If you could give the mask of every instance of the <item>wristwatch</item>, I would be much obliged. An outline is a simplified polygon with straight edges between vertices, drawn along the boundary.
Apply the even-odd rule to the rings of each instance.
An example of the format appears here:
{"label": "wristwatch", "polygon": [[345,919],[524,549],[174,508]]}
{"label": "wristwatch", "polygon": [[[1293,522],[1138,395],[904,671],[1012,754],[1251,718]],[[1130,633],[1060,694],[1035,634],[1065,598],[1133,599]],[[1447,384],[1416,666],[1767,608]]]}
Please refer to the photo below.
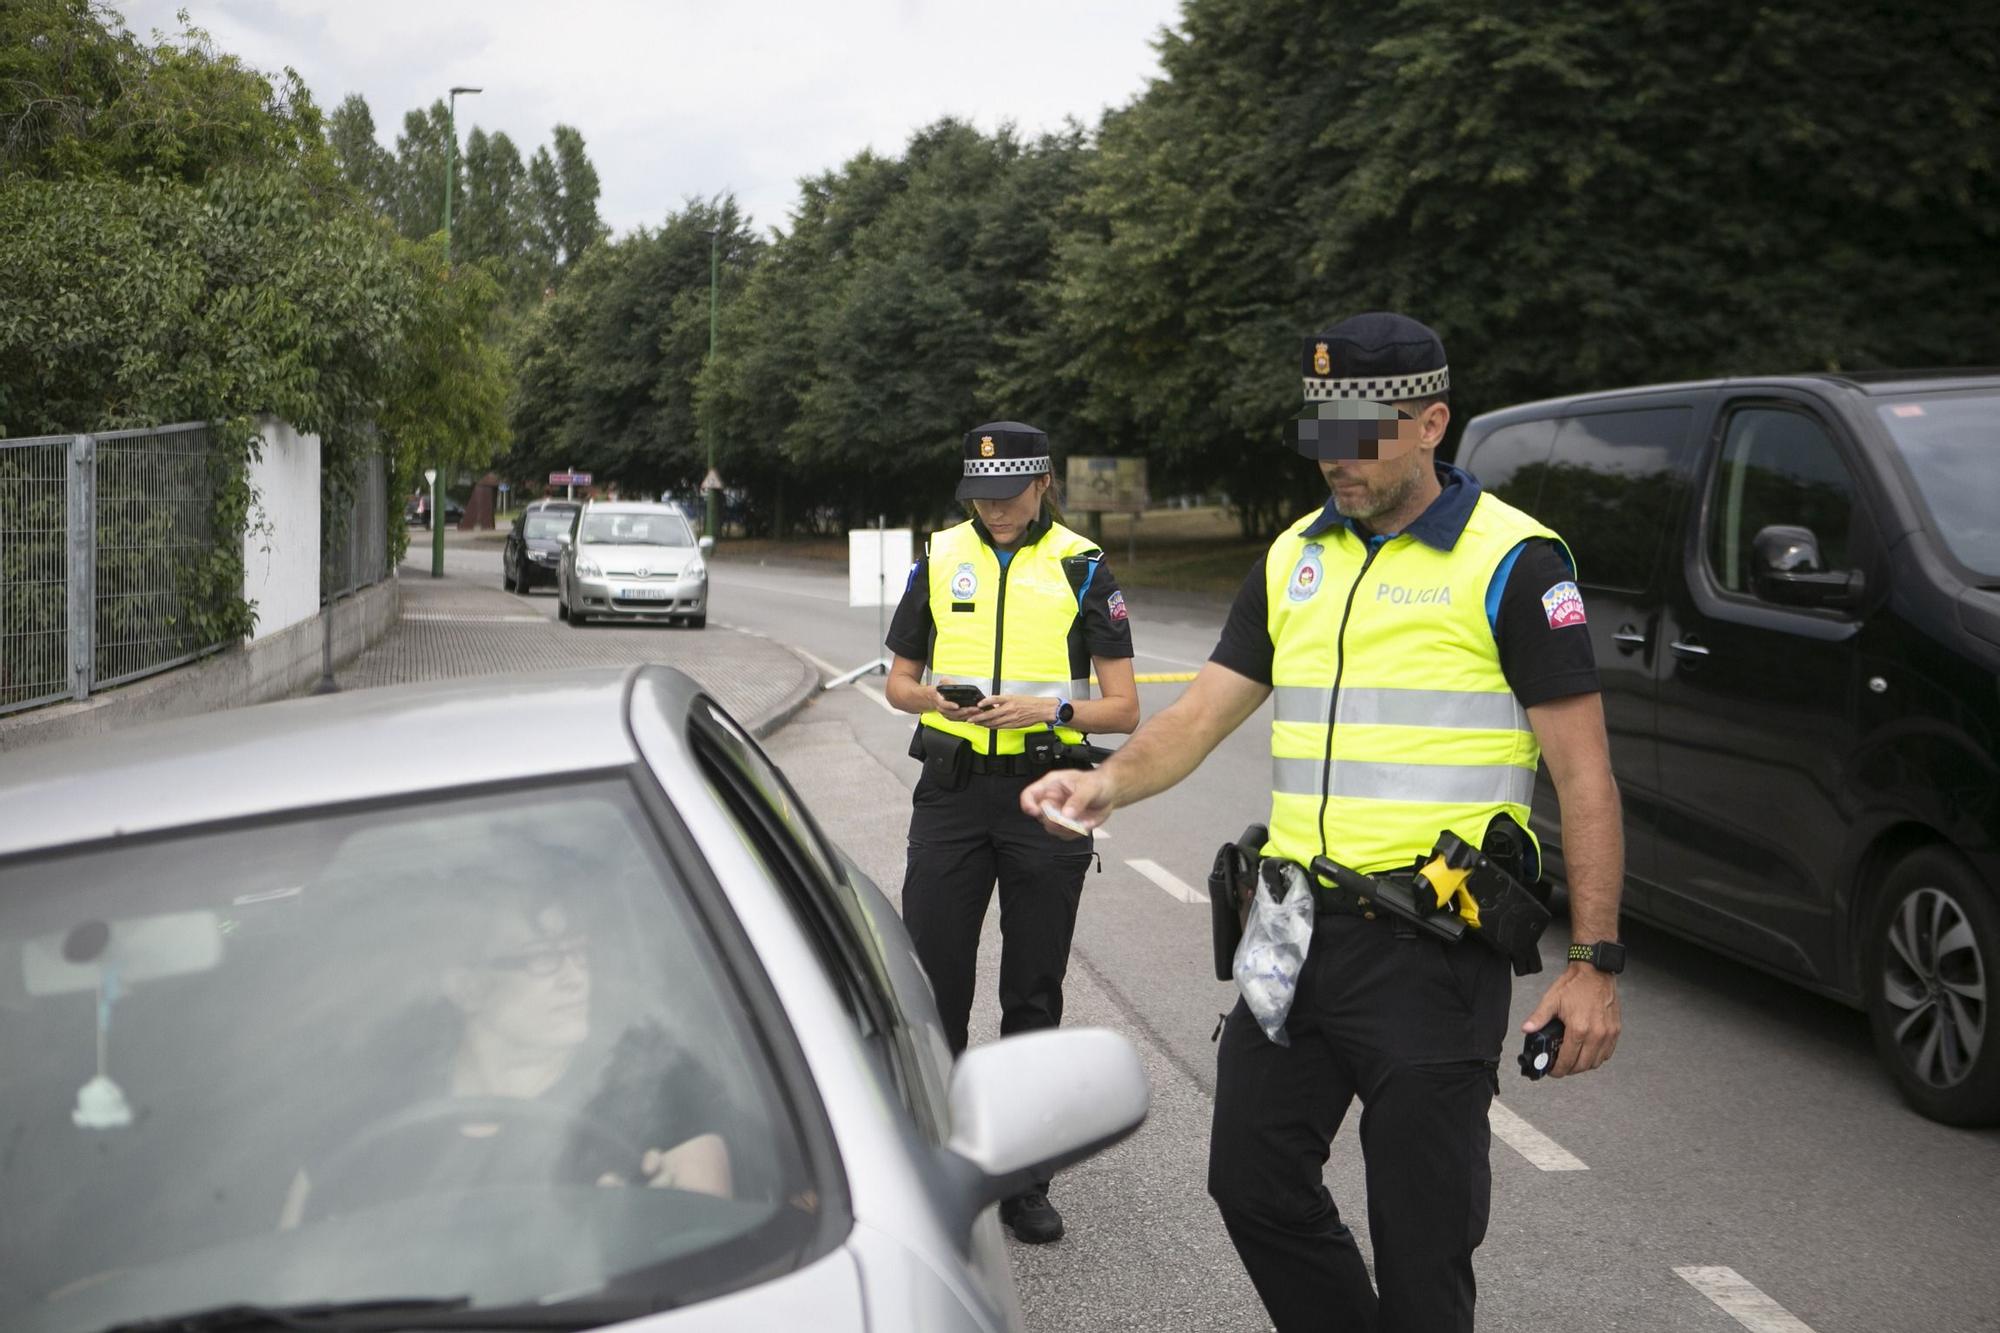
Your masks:
{"label": "wristwatch", "polygon": [[1622,943],[1601,940],[1591,944],[1572,944],[1567,951],[1567,960],[1571,962],[1587,962],[1600,971],[1610,974],[1617,974],[1623,972],[1626,961],[1626,949]]}
{"label": "wristwatch", "polygon": [[1055,722],[1060,725],[1067,725],[1074,718],[1074,708],[1071,702],[1065,697],[1058,696]]}

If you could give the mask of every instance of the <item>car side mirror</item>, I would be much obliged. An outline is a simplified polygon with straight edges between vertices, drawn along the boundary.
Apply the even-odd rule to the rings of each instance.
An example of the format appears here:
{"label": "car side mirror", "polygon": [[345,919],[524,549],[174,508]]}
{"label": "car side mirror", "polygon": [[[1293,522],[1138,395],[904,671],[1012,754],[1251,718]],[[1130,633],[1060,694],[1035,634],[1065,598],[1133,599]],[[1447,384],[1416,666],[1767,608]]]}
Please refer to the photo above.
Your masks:
{"label": "car side mirror", "polygon": [[697,545],[699,550],[705,555],[713,552],[716,544],[715,539],[712,535],[703,535],[698,540]]}
{"label": "car side mirror", "polygon": [[1779,605],[1809,608],[1849,608],[1860,604],[1865,582],[1862,571],[1827,571],[1816,535],[1807,527],[1788,525],[1769,525],[1759,530],[1752,541],[1752,585],[1757,597]]}
{"label": "car side mirror", "polygon": [[569,532],[565,531],[557,534],[557,539],[558,545],[565,548],[572,545],[572,537]]}
{"label": "car side mirror", "polygon": [[948,1095],[952,1132],[944,1151],[948,1173],[958,1177],[966,1227],[988,1206],[1030,1188],[1038,1172],[1053,1171],[1086,1158],[1132,1134],[1149,1112],[1150,1087],[1137,1051],[1125,1037],[1107,1029],[1067,1028],[1015,1035],[965,1052],[954,1064]]}

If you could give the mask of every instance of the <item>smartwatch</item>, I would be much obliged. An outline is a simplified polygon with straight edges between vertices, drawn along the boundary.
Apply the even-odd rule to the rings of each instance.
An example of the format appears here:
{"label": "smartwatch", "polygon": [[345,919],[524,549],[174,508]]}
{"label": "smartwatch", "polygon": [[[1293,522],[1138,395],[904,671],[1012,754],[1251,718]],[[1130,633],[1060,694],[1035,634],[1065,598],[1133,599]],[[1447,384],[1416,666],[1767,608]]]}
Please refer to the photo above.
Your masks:
{"label": "smartwatch", "polygon": [[1074,715],[1074,709],[1072,703],[1065,697],[1058,696],[1055,722],[1059,725],[1066,725],[1070,723]]}
{"label": "smartwatch", "polygon": [[1601,940],[1592,944],[1572,944],[1567,951],[1567,960],[1571,962],[1587,962],[1600,971],[1610,974],[1618,974],[1624,970],[1626,959],[1626,949],[1622,943]]}

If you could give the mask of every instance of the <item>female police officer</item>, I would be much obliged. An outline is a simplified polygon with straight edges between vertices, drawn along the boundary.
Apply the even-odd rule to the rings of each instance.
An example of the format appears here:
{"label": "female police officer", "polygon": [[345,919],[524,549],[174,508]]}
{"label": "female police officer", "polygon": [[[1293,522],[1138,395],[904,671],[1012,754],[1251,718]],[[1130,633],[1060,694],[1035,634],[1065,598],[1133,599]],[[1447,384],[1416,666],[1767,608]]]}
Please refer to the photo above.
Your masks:
{"label": "female police officer", "polygon": [[[903,900],[903,914],[931,983],[954,1055],[965,1048],[979,937],[997,877],[1001,907],[1001,1034],[1056,1026],[1062,1015],[1062,984],[1091,843],[1056,839],[1019,809],[1019,792],[1041,772],[1082,763],[1084,733],[1132,731],[1139,716],[1128,612],[1098,548],[1057,521],[1047,436],[1030,425],[998,421],[975,428],[964,439],[963,476],[955,495],[975,516],[933,535],[910,577],[885,642],[894,659],[884,693],[895,708],[922,716],[911,753],[926,760],[914,794]],[[1023,1242],[1053,1242],[1063,1230],[1043,1183],[1002,1205],[1002,1219]],[[1103,697],[1088,698],[1093,668]]]}

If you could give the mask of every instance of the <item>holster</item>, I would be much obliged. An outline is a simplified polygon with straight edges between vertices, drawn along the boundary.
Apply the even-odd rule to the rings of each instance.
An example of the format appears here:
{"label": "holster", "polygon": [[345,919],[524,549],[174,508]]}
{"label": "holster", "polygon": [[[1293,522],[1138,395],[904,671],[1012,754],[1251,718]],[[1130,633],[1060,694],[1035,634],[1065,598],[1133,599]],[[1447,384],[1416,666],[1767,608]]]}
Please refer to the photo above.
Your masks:
{"label": "holster", "polygon": [[1509,960],[1516,976],[1528,975],[1543,970],[1537,942],[1551,920],[1550,912],[1531,892],[1490,857],[1448,831],[1441,834],[1429,861],[1417,873],[1439,898],[1458,900],[1458,914],[1471,925],[1474,937]]}
{"label": "holster", "polygon": [[969,782],[972,748],[968,740],[919,723],[910,750],[911,755],[922,760],[926,774],[945,791],[956,792],[964,789]]}
{"label": "holster", "polygon": [[1086,742],[1078,743],[1066,742],[1053,730],[1029,732],[1023,739],[1023,752],[1030,764],[1038,768],[1061,769],[1090,769],[1110,756],[1113,751]]}
{"label": "holster", "polygon": [[1261,849],[1268,838],[1267,826],[1250,825],[1236,842],[1222,844],[1216,853],[1208,879],[1215,975],[1218,981],[1232,980],[1234,958],[1243,932],[1251,897],[1255,890]]}

